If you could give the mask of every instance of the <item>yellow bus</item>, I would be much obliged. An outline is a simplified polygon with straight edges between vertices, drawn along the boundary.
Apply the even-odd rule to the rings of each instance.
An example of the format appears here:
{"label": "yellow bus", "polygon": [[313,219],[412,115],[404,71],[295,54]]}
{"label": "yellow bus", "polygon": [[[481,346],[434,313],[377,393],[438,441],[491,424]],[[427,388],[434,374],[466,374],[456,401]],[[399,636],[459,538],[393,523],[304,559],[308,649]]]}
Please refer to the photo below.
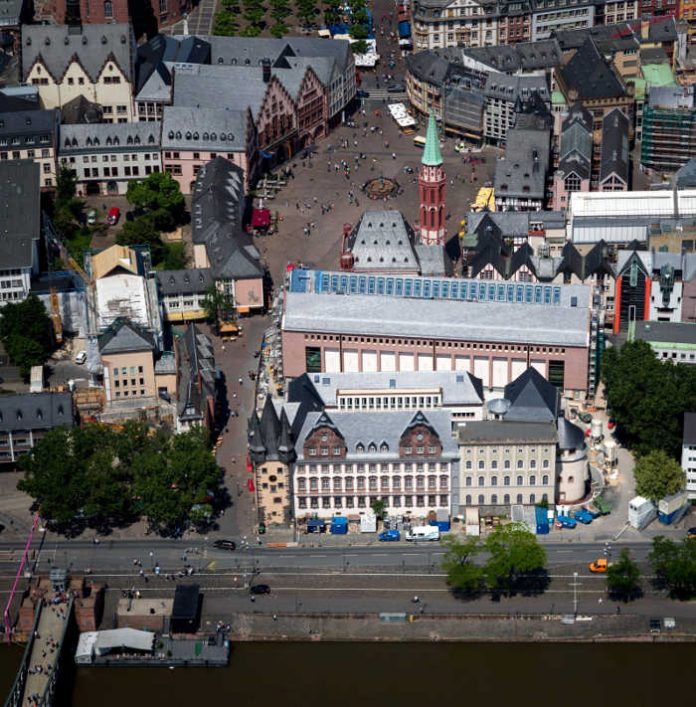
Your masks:
{"label": "yellow bus", "polygon": [[414,145],[417,147],[424,148],[426,144],[426,138],[422,136],[418,135],[413,140]]}

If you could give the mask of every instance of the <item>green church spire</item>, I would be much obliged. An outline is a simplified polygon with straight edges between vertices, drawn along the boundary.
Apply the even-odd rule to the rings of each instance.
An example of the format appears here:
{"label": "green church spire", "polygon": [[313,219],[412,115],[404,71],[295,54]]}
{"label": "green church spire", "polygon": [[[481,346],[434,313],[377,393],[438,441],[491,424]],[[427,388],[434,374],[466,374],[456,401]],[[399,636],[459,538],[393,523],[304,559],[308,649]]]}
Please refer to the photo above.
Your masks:
{"label": "green church spire", "polygon": [[437,127],[433,112],[431,111],[429,115],[426,137],[426,142],[421,163],[427,166],[438,166],[442,165],[443,161],[441,153]]}

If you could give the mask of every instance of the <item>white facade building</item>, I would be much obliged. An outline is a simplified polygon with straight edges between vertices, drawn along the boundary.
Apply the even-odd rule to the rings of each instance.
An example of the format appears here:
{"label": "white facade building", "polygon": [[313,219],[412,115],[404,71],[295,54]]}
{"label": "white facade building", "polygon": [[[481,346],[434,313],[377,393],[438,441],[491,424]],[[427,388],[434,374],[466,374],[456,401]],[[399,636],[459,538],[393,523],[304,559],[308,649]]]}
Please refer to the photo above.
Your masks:
{"label": "white facade building", "polygon": [[60,164],[71,169],[77,178],[80,195],[99,194],[125,194],[130,179],[143,179],[154,172],[161,172],[161,155],[160,148],[161,126],[160,122],[140,122],[142,123],[62,125],[58,152]]}
{"label": "white facade building", "polygon": [[686,487],[689,499],[692,500],[696,499],[696,413],[688,412],[684,416],[684,424],[682,454],[681,464],[686,474]]}

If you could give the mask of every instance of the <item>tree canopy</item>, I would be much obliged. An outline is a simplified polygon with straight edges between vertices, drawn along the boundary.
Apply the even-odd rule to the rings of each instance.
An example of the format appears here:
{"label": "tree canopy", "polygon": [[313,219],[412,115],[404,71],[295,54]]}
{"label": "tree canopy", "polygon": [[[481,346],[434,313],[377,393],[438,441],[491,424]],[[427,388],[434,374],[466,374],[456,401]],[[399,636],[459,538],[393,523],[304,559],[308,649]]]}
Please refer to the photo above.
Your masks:
{"label": "tree canopy", "polygon": [[128,202],[138,208],[146,210],[150,214],[155,227],[161,231],[170,231],[183,222],[185,213],[185,200],[178,183],[168,172],[154,172],[142,180],[132,180],[128,183],[127,198]]}
{"label": "tree canopy", "polygon": [[[484,589],[490,590],[494,598],[505,595],[511,596],[517,593],[534,594],[543,592],[549,582],[545,568],[546,553],[533,534],[522,524],[512,523],[497,527],[482,544],[478,538],[470,538],[460,541],[454,536],[445,536],[443,543],[447,549],[442,565],[447,574],[447,581],[455,592],[474,596]],[[483,550],[489,557],[483,565],[479,565],[474,561]]]}
{"label": "tree canopy", "polygon": [[669,495],[676,493],[685,487],[686,479],[685,472],[677,461],[670,457],[662,450],[654,450],[645,455],[638,458],[635,467],[634,474],[636,482],[636,490],[638,494],[655,502]]}
{"label": "tree canopy", "polygon": [[0,337],[12,361],[19,367],[22,376],[28,377],[32,366],[43,364],[53,347],[53,338],[51,321],[44,305],[36,295],[32,293],[22,302],[8,302],[0,311]]}
{"label": "tree canopy", "polygon": [[121,431],[99,425],[88,425],[71,429],[57,428],[45,435],[21,461],[24,477],[18,484],[18,488],[30,494],[39,503],[41,516],[54,527],[65,532],[74,532],[86,524],[104,528],[131,523],[139,517],[146,517],[153,528],[163,533],[183,530],[195,518],[196,506],[211,503],[219,489],[222,475],[208,446],[206,430],[196,429],[177,435],[161,430],[153,433],[141,422],[127,422]]}
{"label": "tree canopy", "polygon": [[696,367],[659,361],[648,343],[639,341],[626,344],[620,348],[610,348],[605,352],[602,370],[609,408],[617,423],[617,433],[622,442],[639,454],[645,454],[654,449],[661,449],[676,460],[681,453],[683,415],[684,411],[696,409]]}
{"label": "tree canopy", "polygon": [[688,538],[678,543],[660,536],[653,539],[653,547],[649,556],[656,579],[657,586],[667,590],[672,599],[687,600],[696,598],[696,541]]}
{"label": "tree canopy", "polygon": [[619,600],[626,602],[636,599],[642,595],[640,583],[640,570],[637,564],[631,559],[629,550],[624,548],[621,551],[618,561],[610,564],[607,570],[607,587],[609,595],[612,599]]}

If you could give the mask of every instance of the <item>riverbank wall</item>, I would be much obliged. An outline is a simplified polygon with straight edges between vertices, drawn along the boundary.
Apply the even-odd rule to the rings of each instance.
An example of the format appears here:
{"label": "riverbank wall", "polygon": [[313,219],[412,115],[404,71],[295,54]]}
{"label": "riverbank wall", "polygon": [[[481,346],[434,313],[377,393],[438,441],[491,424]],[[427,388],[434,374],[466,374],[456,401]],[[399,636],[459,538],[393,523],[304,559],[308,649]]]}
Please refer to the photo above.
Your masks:
{"label": "riverbank wall", "polygon": [[559,615],[525,615],[521,614],[499,615],[406,615],[405,620],[381,619],[379,614],[326,615],[318,614],[270,614],[249,612],[227,617],[226,622],[231,625],[230,641],[342,641],[355,642],[376,641],[433,642],[444,641],[493,642],[696,642],[696,618],[678,619],[672,628],[669,620],[627,614],[609,615],[585,615],[574,617]]}

